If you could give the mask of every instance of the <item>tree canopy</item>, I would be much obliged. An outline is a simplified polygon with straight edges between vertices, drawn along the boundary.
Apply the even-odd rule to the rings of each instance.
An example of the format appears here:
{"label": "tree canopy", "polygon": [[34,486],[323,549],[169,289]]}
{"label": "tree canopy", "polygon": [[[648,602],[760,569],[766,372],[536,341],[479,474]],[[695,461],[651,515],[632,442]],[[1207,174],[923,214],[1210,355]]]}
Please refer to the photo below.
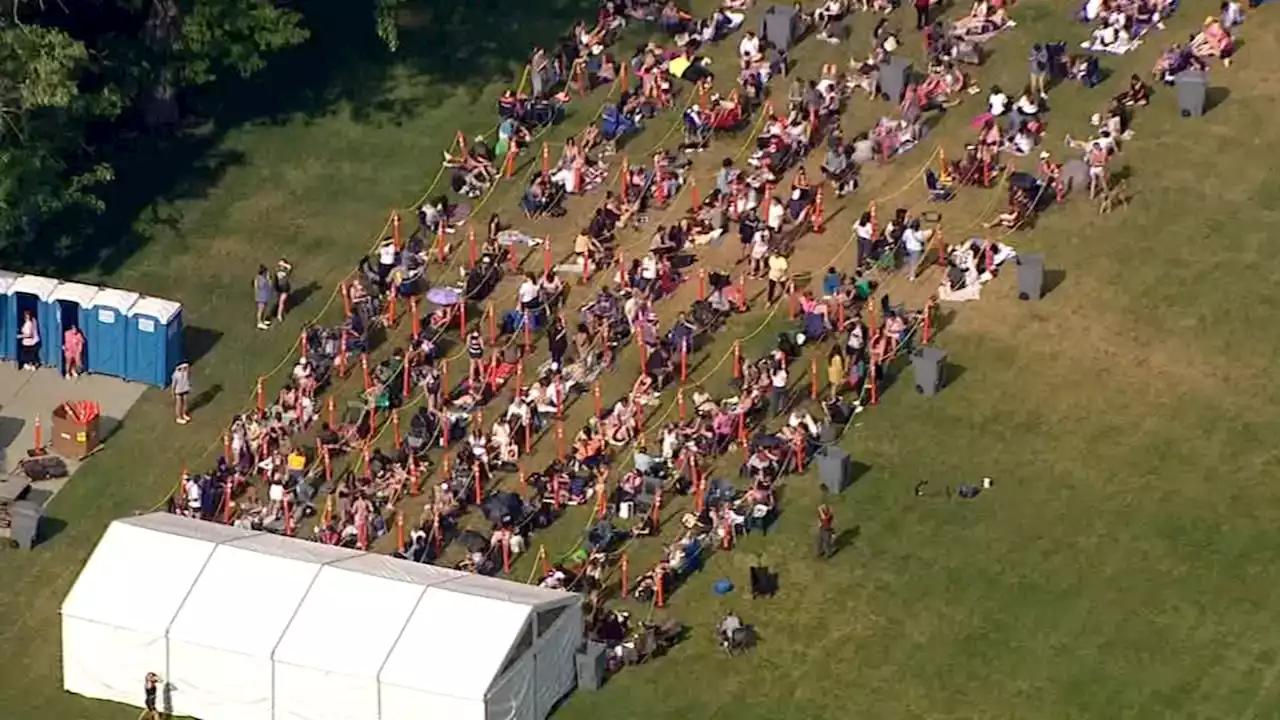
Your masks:
{"label": "tree canopy", "polygon": [[95,138],[109,137],[124,121],[156,127],[177,121],[179,93],[229,75],[248,76],[264,68],[270,54],[303,42],[308,36],[301,12],[268,0],[97,0],[65,4],[59,0],[0,0],[0,246],[27,246],[45,241],[40,232],[48,223],[71,210],[102,211],[101,189],[114,178],[113,170],[96,147]]}

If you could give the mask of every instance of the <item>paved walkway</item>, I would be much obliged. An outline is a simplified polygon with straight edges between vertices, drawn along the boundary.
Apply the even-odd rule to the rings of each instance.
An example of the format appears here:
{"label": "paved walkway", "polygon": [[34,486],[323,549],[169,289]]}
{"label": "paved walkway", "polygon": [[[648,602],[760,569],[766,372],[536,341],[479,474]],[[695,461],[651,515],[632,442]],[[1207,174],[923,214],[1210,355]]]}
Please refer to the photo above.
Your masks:
{"label": "paved walkway", "polygon": [[[74,400],[90,400],[100,403],[102,416],[99,422],[100,438],[108,438],[148,386],[107,376],[87,375],[74,380],[64,379],[57,371],[45,368],[34,372],[20,370],[12,363],[0,363],[0,471],[6,474],[14,470],[34,444],[34,419],[38,413],[41,420],[43,442],[48,446],[52,436],[52,410],[64,402]],[[45,501],[60,489],[65,479],[36,482],[32,493],[38,492],[40,501]],[[68,461],[69,471],[74,473],[80,463]]]}

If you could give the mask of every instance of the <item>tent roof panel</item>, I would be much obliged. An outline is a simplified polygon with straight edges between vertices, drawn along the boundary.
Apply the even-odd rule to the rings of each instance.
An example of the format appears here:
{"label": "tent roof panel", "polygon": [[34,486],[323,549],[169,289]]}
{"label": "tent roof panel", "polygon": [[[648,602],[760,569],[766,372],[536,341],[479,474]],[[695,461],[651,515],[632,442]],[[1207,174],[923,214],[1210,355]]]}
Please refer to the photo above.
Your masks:
{"label": "tent roof panel", "polygon": [[15,283],[19,276],[18,274],[7,270],[0,270],[0,294],[9,294],[11,286]]}
{"label": "tent roof panel", "polygon": [[60,282],[50,295],[50,300],[57,300],[73,302],[87,309],[95,296],[102,290],[96,286],[72,282]]}
{"label": "tent roof panel", "polygon": [[[186,596],[218,544],[232,532],[241,537],[252,532],[168,515],[162,517],[145,516],[112,522],[64,601],[62,615],[135,631],[162,634],[179,610]],[[184,522],[173,524],[164,517]]]}
{"label": "tent roof panel", "polygon": [[22,275],[15,280],[9,289],[9,293],[24,293],[33,295],[42,301],[47,301],[57,285],[59,281],[46,277],[34,275]]}
{"label": "tent roof panel", "polygon": [[[340,674],[350,677],[375,679],[423,592],[419,585],[342,569],[330,564],[322,568],[276,649],[275,661],[303,668]],[[347,622],[343,618],[351,618],[355,623]]]}
{"label": "tent roof panel", "polygon": [[315,577],[323,566],[312,562],[225,544],[217,547],[199,576],[169,629],[169,639],[260,658],[270,658],[273,649],[282,636]]}
{"label": "tent roof panel", "polygon": [[575,593],[559,590],[553,590],[481,575],[467,574],[458,581],[450,584],[443,589],[452,592],[493,599],[533,607],[578,602],[579,598]]}
{"label": "tent roof panel", "polygon": [[138,300],[127,312],[128,316],[142,315],[154,318],[163,324],[168,322],[182,310],[182,304],[169,300],[147,296]]}
{"label": "tent roof panel", "polygon": [[416,563],[406,560],[376,553],[365,553],[357,557],[335,564],[338,568],[395,581],[409,583],[425,587],[458,580],[469,576],[466,572],[428,564]]}
{"label": "tent roof panel", "polygon": [[530,615],[530,608],[505,601],[451,592],[446,585],[427,589],[382,669],[380,681],[425,692],[461,698],[482,700],[504,665],[509,652],[520,636]]}
{"label": "tent roof panel", "polygon": [[358,557],[366,553],[357,550],[311,542],[269,533],[260,533],[251,536],[229,542],[228,547],[270,555],[283,559],[290,559],[319,565],[333,563]]}

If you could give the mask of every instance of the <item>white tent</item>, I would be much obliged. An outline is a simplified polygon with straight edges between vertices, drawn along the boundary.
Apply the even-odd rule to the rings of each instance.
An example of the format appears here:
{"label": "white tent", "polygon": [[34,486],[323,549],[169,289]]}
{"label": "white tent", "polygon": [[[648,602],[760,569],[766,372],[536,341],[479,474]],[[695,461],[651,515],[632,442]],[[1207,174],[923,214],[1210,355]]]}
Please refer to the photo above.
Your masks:
{"label": "white tent", "polygon": [[110,526],[63,604],[64,688],[83,695],[138,705],[144,673],[155,670],[166,679],[166,700],[174,713],[210,720],[427,720],[542,720],[575,683],[574,654],[583,636],[579,596],[392,558],[159,514],[117,521]]}
{"label": "white tent", "polygon": [[61,608],[64,687],[78,694],[136,705],[142,701],[143,676],[150,671],[166,674],[168,654],[167,631],[218,544],[254,534],[249,531],[160,513],[112,522],[63,603]]}
{"label": "white tent", "polygon": [[200,716],[204,720],[273,720],[273,651],[324,564],[357,556],[358,552],[264,533],[223,544],[214,551],[169,628],[169,674],[164,676],[172,690],[172,708],[175,715]]}

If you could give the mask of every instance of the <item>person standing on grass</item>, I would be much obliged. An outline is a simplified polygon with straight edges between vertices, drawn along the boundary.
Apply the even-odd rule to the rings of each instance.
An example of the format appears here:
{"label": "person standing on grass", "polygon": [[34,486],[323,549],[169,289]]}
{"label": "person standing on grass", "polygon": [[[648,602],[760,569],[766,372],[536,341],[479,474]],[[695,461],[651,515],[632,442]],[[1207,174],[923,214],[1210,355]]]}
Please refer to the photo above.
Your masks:
{"label": "person standing on grass", "polygon": [[276,306],[276,319],[278,323],[283,321],[288,301],[291,291],[291,275],[294,267],[282,256],[277,263],[273,279],[273,284],[277,299]]}
{"label": "person standing on grass", "polygon": [[144,704],[145,710],[142,717],[146,720],[159,720],[162,716],[157,707],[157,697],[159,686],[161,681],[159,676],[153,672],[148,672],[144,678]]}
{"label": "person standing on grass", "polygon": [[561,316],[557,315],[552,318],[548,330],[548,336],[549,350],[554,367],[557,372],[563,368],[563,360],[568,348],[568,337],[567,330]]}
{"label": "person standing on grass", "polygon": [[840,344],[836,343],[831,348],[827,362],[828,380],[830,391],[831,400],[837,399],[848,377],[848,371],[846,359]]}
{"label": "person standing on grass", "polygon": [[1036,43],[1029,53],[1029,85],[1030,91],[1036,93],[1041,98],[1047,98],[1047,83],[1050,61],[1048,50],[1044,45]]}
{"label": "person standing on grass", "polygon": [[785,408],[789,382],[789,375],[785,362],[779,362],[770,374],[770,404],[771,416],[778,416]]}
{"label": "person standing on grass", "polygon": [[473,329],[466,337],[466,350],[469,362],[468,373],[468,382],[477,387],[476,383],[484,381],[484,368],[485,346],[481,332],[477,329]]}
{"label": "person standing on grass", "polygon": [[786,295],[789,278],[789,263],[786,257],[780,252],[775,251],[768,259],[768,283],[767,300],[771,304]]}
{"label": "person standing on grass", "polygon": [[257,328],[261,330],[269,329],[271,323],[268,317],[268,307],[271,300],[272,284],[266,265],[260,265],[253,281],[253,285],[256,308],[256,314]]}
{"label": "person standing on grass", "polygon": [[175,419],[178,424],[185,425],[191,420],[187,410],[187,402],[191,390],[190,367],[189,362],[183,361],[176,366],[171,377],[171,391],[174,397],[174,403]]}
{"label": "person standing on grass", "polygon": [[828,504],[821,504],[818,508],[818,515],[819,523],[817,541],[817,554],[824,559],[828,559],[834,555],[835,547],[834,513]]}
{"label": "person standing on grass", "polygon": [[64,369],[65,377],[76,378],[82,374],[84,365],[83,359],[85,340],[83,335],[73,323],[64,333],[63,341]]}
{"label": "person standing on grass", "polygon": [[930,22],[929,17],[931,5],[931,0],[914,0],[914,7],[916,15],[916,27],[917,31],[923,31],[929,26]]}

